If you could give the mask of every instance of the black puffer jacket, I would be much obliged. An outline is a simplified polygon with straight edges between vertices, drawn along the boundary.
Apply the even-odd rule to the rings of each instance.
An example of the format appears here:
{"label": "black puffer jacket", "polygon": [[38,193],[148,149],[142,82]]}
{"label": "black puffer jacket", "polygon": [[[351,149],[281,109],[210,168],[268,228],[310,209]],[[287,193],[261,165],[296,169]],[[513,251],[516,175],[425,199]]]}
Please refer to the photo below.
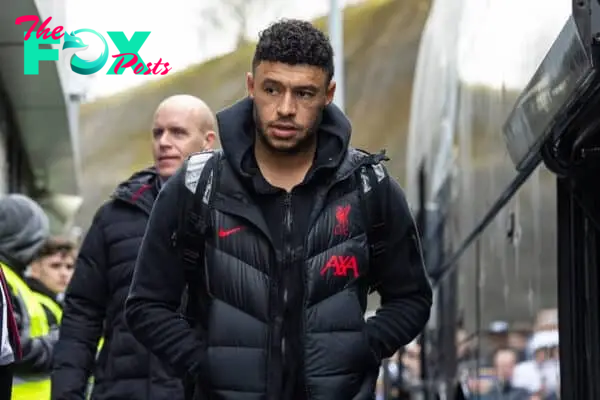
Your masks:
{"label": "black puffer jacket", "polygon": [[[65,303],[59,341],[56,346],[52,384],[53,400],[82,400],[90,372],[96,377],[92,400],[179,400],[184,398],[180,380],[172,378],[159,361],[137,342],[128,330],[123,317],[124,305],[129,288],[137,255],[151,209],[158,192],[158,178],[153,170],[147,170],[135,175],[117,188],[112,199],[99,209],[87,234],[78,257],[75,273],[65,296]],[[103,336],[105,341],[96,364],[94,364],[98,340]]]}
{"label": "black puffer jacket", "polygon": [[[197,378],[195,399],[268,400],[365,400],[373,397],[379,362],[415,337],[428,319],[431,302],[431,290],[424,272],[414,225],[403,194],[398,185],[386,177],[380,181],[385,202],[391,208],[384,210],[389,226],[387,252],[378,265],[371,265],[367,243],[365,216],[359,200],[361,187],[354,172],[369,161],[369,156],[349,148],[350,126],[343,114],[334,106],[326,107],[320,128],[317,157],[304,182],[290,193],[271,187],[262,177],[253,158],[252,102],[247,99],[218,114],[220,133],[226,159],[220,163],[220,178],[212,183],[215,194],[209,229],[205,241],[205,266],[197,281],[190,286],[190,293],[199,296],[195,317],[200,326],[194,330],[177,317],[176,311],[184,282],[183,274],[169,240],[176,227],[177,211],[181,205],[182,188],[194,175],[177,174],[166,184],[157,200],[141,250],[127,305],[127,319],[136,337],[179,370]],[[382,297],[382,308],[367,324],[363,318],[368,287],[375,284]]]}

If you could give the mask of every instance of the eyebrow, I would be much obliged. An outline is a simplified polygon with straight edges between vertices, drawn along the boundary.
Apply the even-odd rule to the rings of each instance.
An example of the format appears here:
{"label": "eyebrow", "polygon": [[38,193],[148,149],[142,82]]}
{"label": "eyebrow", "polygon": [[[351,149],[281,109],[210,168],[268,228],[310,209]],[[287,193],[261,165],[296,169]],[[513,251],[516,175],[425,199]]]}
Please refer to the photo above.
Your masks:
{"label": "eyebrow", "polygon": [[[303,85],[299,86],[292,86],[293,90],[306,90],[318,92],[319,90],[320,89],[316,86],[312,85]],[[281,82],[270,78],[266,78],[263,82],[263,84],[267,84],[284,85]]]}
{"label": "eyebrow", "polygon": [[162,131],[167,130],[174,130],[187,131],[187,129],[182,126],[176,125],[167,125],[169,126],[159,127],[153,127],[152,130],[154,132]]}

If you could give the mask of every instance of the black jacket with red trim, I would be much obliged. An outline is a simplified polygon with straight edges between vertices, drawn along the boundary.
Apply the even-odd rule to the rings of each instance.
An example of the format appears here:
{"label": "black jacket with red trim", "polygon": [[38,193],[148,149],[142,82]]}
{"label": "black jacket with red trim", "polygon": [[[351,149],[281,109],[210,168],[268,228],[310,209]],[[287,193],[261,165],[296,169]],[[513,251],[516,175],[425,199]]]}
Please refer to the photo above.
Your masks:
{"label": "black jacket with red trim", "polygon": [[[370,265],[365,218],[359,199],[360,184],[354,172],[368,161],[368,155],[348,148],[351,125],[335,105],[326,107],[320,127],[316,159],[304,182],[289,193],[271,186],[262,177],[253,156],[252,100],[246,99],[217,115],[225,158],[216,167],[210,159],[204,168],[220,168],[219,180],[213,182],[214,200],[208,232],[205,238],[205,267],[189,291],[198,297],[194,328],[177,313],[186,278],[178,255],[171,242],[182,203],[185,167],[167,182],[156,201],[141,248],[127,304],[126,318],[135,337],[177,369],[179,373],[196,378],[195,399],[276,400],[363,400],[372,398],[380,360],[410,341],[421,331],[429,316],[431,304],[431,289],[423,267],[416,229],[403,193],[398,184],[387,176],[379,182],[387,207],[384,212],[389,229],[385,255],[377,265]],[[375,285],[382,298],[382,305],[376,316],[364,322],[368,288]]]}
{"label": "black jacket with red trim", "polygon": [[[142,400],[180,400],[184,397],[181,381],[173,377],[158,359],[136,340],[128,330],[123,317],[125,301],[131,281],[137,255],[152,207],[159,190],[159,179],[154,170],[150,169],[135,174],[116,189],[111,199],[98,210],[82,245],[72,280],[66,292],[59,340],[55,347],[54,366],[52,377],[52,400],[83,400],[90,373],[95,379],[92,400],[115,399]],[[97,343],[102,336],[104,344],[96,362]]]}

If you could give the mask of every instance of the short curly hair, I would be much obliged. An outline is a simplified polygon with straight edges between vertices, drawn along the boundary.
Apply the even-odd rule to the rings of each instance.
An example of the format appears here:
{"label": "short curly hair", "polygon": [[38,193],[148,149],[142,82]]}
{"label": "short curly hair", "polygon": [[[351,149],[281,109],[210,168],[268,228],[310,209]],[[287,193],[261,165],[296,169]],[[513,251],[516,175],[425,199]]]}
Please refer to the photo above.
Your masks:
{"label": "short curly hair", "polygon": [[262,61],[273,62],[278,62],[290,65],[308,65],[318,67],[324,70],[327,76],[327,84],[331,80],[334,74],[333,49],[327,36],[309,22],[296,19],[282,19],[272,24],[260,33],[252,64],[254,70]]}

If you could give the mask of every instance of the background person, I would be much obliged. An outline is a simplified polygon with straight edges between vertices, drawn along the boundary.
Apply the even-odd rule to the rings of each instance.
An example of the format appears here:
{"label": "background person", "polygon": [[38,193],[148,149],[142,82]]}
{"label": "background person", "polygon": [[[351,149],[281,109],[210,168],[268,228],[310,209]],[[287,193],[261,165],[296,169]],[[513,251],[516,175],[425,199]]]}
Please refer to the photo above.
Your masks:
{"label": "background person", "polygon": [[[152,122],[152,148],[155,166],[135,174],[117,187],[111,198],[97,212],[81,247],[72,281],[66,293],[62,324],[56,352],[52,381],[53,400],[81,399],[86,391],[90,372],[94,375],[92,400],[126,399],[131,400],[165,399],[178,400],[184,398],[180,379],[174,378],[170,370],[134,339],[124,321],[123,310],[139,248],[153,204],[163,184],[175,172],[190,153],[212,148],[215,138],[213,113],[201,99],[187,95],[177,95],[166,99],[158,106]],[[102,336],[105,340],[96,361],[97,346]]]}

